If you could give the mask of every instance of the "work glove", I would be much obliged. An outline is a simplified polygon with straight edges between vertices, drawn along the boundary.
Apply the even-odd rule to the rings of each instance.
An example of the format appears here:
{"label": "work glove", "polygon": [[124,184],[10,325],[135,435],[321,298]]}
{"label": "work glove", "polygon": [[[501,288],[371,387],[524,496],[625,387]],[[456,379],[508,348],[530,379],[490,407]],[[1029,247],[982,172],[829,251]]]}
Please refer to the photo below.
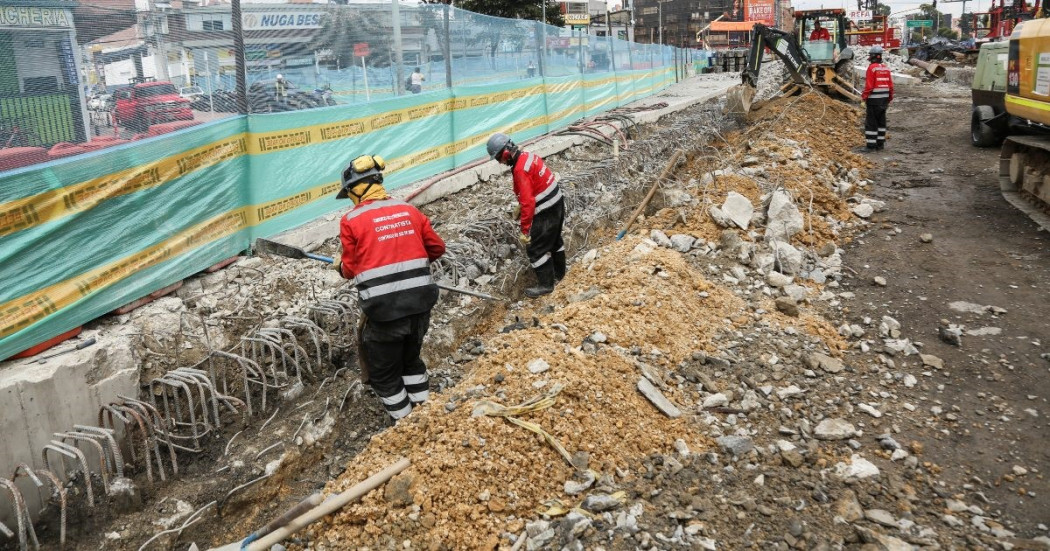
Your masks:
{"label": "work glove", "polygon": [[343,249],[340,241],[340,243],[336,249],[331,266],[342,278],[341,264],[342,262]]}
{"label": "work glove", "polygon": [[515,204],[512,210],[512,218],[515,220],[520,219],[521,209],[521,208],[520,204]]}
{"label": "work glove", "polygon": [[866,108],[866,100],[862,100],[861,105],[862,107]]}
{"label": "work glove", "polygon": [[524,233],[519,235],[519,240],[523,246],[527,246],[531,243],[531,239],[530,235]]}

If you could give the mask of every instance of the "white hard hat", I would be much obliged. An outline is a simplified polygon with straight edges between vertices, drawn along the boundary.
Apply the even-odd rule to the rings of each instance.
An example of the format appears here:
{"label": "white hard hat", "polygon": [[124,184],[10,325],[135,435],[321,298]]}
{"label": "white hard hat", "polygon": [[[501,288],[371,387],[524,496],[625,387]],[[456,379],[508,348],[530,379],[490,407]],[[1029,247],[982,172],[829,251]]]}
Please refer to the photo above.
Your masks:
{"label": "white hard hat", "polygon": [[281,74],[277,74],[276,77],[277,80],[281,80],[283,79],[283,75]]}

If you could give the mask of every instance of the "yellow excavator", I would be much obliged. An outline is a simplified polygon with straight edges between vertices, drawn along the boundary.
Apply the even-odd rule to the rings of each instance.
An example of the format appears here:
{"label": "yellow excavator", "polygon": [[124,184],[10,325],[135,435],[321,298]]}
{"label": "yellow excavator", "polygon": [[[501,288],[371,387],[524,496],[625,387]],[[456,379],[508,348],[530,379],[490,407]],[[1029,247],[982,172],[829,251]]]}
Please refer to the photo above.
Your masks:
{"label": "yellow excavator", "polygon": [[[742,83],[730,89],[725,110],[727,114],[746,115],[749,111],[757,91],[757,83],[766,47],[783,62],[789,77],[780,90],[780,94],[786,96],[796,94],[807,88],[814,87],[830,95],[841,97],[849,101],[860,102],[860,91],[856,90],[853,63],[853,50],[845,43],[845,31],[849,26],[843,9],[795,11],[795,32],[792,33],[757,23],[752,30],[752,40],[745,67],[741,74]],[[806,33],[813,29],[816,22],[821,22],[831,28],[826,38],[808,36],[812,40],[805,40]]]}
{"label": "yellow excavator", "polygon": [[[974,140],[975,145],[990,145],[1002,140],[999,165],[1000,186],[1003,196],[1013,205],[1027,214],[1045,229],[1050,231],[1050,126],[1050,53],[1050,19],[1036,19],[1017,24],[1010,37],[1006,63],[1004,112],[996,114],[992,108],[979,109],[975,106],[976,130],[999,129],[998,134],[984,144]],[[988,63],[1002,63],[996,57],[988,56]],[[983,60],[979,60],[978,69],[982,69]]]}

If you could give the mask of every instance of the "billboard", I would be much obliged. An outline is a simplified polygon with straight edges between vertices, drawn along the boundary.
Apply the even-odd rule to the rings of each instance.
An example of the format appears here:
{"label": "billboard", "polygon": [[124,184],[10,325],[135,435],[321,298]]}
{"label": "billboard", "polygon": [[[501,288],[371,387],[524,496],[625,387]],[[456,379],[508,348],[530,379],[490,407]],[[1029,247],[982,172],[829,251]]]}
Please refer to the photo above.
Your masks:
{"label": "billboard", "polygon": [[775,21],[774,0],[746,0],[745,7],[745,20],[750,21],[756,21],[771,27],[775,25]]}

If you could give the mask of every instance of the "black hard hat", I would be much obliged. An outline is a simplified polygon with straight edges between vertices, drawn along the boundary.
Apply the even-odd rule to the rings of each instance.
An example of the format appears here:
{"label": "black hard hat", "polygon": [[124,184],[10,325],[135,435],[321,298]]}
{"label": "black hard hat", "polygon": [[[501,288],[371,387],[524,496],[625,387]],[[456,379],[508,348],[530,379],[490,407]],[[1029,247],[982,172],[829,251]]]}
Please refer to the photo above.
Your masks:
{"label": "black hard hat", "polygon": [[349,197],[350,190],[358,184],[364,182],[381,184],[383,181],[383,176],[382,172],[386,167],[385,161],[382,157],[375,155],[363,155],[354,159],[343,171],[341,177],[342,186],[336,197],[338,199],[345,199]]}

